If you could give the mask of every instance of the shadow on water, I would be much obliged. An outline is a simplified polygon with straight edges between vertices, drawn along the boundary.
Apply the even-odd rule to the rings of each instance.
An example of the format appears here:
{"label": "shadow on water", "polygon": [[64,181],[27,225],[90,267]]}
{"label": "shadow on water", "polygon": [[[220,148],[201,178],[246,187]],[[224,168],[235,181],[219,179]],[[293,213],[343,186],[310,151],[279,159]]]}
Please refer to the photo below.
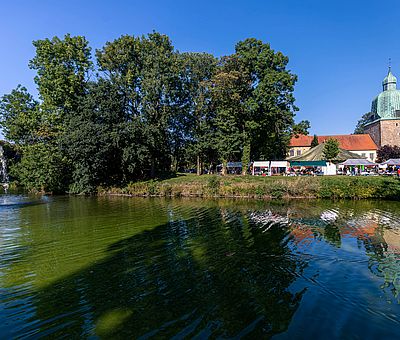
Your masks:
{"label": "shadow on water", "polygon": [[277,227],[271,228],[269,233],[264,233],[239,212],[233,213],[223,209],[205,209],[199,218],[187,219],[178,219],[114,243],[108,247],[106,258],[74,274],[57,281],[36,293],[34,299],[36,314],[23,331],[22,336],[78,337],[96,335],[107,338],[194,337],[240,337],[265,338],[286,330],[301,300],[304,291],[291,292],[290,286],[302,272],[305,264],[290,253],[288,230]]}

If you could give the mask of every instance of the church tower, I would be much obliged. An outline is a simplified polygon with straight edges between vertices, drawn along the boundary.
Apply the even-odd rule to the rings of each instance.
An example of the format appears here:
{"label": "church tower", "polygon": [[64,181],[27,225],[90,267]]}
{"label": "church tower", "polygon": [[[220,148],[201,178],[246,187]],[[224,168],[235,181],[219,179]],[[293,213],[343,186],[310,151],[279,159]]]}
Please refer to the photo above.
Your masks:
{"label": "church tower", "polygon": [[371,112],[370,121],[364,127],[365,133],[371,134],[370,135],[379,148],[385,145],[400,146],[400,90],[397,89],[397,78],[391,73],[391,67],[389,67],[388,75],[384,79],[382,83],[383,87],[383,91],[373,100],[371,107]]}

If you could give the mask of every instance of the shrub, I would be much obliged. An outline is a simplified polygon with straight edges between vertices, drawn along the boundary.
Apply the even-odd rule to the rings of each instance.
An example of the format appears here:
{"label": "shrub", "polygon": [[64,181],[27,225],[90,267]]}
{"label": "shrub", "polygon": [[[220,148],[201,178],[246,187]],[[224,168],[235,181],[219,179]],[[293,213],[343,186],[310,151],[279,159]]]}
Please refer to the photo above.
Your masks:
{"label": "shrub", "polygon": [[220,185],[220,178],[217,176],[210,176],[208,180],[207,188],[211,194],[216,195],[219,193]]}

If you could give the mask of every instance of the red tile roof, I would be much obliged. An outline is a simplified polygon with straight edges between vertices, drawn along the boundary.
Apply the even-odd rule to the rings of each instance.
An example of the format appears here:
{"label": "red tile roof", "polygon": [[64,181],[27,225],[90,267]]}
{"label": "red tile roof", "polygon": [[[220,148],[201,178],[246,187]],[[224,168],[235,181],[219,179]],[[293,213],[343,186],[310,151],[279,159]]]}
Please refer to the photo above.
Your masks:
{"label": "red tile roof", "polygon": [[[355,134],[353,135],[343,135],[321,136],[317,136],[319,144],[324,142],[330,138],[337,139],[339,142],[339,147],[343,149],[352,151],[373,150],[379,149],[369,134]],[[298,135],[300,136],[292,136],[290,143],[290,147],[310,147],[313,139],[313,136]]]}

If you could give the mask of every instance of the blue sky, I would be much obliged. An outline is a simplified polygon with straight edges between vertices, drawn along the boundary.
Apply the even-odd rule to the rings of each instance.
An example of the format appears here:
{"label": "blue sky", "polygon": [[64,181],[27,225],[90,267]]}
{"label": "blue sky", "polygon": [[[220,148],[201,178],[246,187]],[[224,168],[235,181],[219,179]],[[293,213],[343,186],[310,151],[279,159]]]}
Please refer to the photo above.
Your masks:
{"label": "blue sky", "polygon": [[392,71],[400,78],[400,1],[285,0],[211,1],[206,0],[188,1],[128,1],[116,0],[110,1],[46,0],[24,1],[2,1],[0,12],[0,95],[8,93],[20,82],[35,94],[34,72],[28,69],[28,62],[35,54],[31,41],[57,35],[61,37],[67,33],[86,36],[93,50],[123,34],[141,35],[155,30],[170,36],[175,47],[181,51],[203,51],[219,56],[232,53],[236,42],[249,37],[254,37],[270,43],[273,49],[281,51],[290,58],[289,69],[299,77],[295,90],[296,104],[301,110],[297,113],[297,120],[308,119],[311,123],[311,133],[321,134],[343,134],[352,132],[357,121],[362,114],[370,110],[371,101],[381,90],[381,82],[387,73],[388,57],[392,58]]}

